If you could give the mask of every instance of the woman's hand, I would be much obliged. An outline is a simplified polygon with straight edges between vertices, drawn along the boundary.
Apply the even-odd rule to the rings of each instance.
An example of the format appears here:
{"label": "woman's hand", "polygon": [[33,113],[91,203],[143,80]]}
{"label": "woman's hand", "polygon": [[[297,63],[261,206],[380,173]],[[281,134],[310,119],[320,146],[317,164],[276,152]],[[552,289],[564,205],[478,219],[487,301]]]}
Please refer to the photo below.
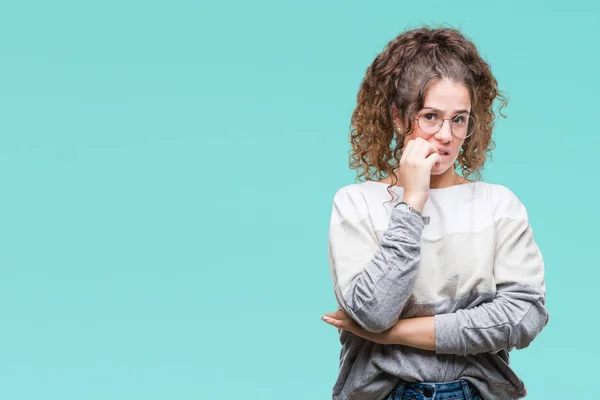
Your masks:
{"label": "woman's hand", "polygon": [[431,172],[434,165],[441,160],[437,147],[420,137],[408,141],[402,155],[400,162],[400,166],[395,172],[404,188],[404,201],[421,212],[428,198]]}
{"label": "woman's hand", "polygon": [[342,310],[339,310],[335,312],[325,314],[322,318],[325,322],[333,326],[350,332],[367,340],[380,344],[387,344],[387,331],[380,333],[376,333],[370,332],[361,327]]}

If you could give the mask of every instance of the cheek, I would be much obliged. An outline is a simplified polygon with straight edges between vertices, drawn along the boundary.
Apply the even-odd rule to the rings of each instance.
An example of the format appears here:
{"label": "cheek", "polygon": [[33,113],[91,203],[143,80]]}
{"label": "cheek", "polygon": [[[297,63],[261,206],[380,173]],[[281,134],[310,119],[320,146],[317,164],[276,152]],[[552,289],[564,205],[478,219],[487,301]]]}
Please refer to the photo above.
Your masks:
{"label": "cheek", "polygon": [[459,154],[461,150],[461,148],[464,143],[464,141],[462,141],[460,142],[452,145],[453,155],[455,158],[458,157]]}

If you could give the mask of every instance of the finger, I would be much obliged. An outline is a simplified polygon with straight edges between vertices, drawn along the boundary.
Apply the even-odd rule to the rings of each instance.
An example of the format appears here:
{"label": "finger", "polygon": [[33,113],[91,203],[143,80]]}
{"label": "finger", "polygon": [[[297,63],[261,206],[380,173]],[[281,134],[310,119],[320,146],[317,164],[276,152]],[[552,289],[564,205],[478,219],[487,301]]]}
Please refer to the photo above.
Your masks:
{"label": "finger", "polygon": [[441,162],[441,156],[438,154],[440,153],[434,152],[436,153],[431,153],[426,159],[426,161],[430,169],[432,169],[434,165],[438,162]]}
{"label": "finger", "polygon": [[324,314],[323,316],[326,317],[333,318],[337,318],[338,314],[337,315],[337,310],[336,312],[332,312]]}
{"label": "finger", "polygon": [[416,157],[417,155],[420,160],[422,160],[434,153],[438,153],[438,147],[433,144],[425,140],[426,139],[419,138],[418,148],[417,146],[418,152],[415,148]]}
{"label": "finger", "polygon": [[406,155],[405,162],[415,163],[415,161],[424,159],[426,155],[424,153],[424,147],[425,143],[424,139],[418,137],[413,140],[411,145],[410,150]]}
{"label": "finger", "polygon": [[325,322],[336,327],[341,328],[343,325],[342,321],[332,318],[323,316],[325,317],[322,318],[324,322]]}
{"label": "finger", "polygon": [[437,146],[431,143],[427,142],[429,145],[429,153],[427,154],[428,156],[433,153],[439,153],[439,150]]}
{"label": "finger", "polygon": [[408,141],[405,148],[403,149],[400,162],[405,160],[408,159],[410,152],[410,151],[414,144],[415,140],[412,139]]}

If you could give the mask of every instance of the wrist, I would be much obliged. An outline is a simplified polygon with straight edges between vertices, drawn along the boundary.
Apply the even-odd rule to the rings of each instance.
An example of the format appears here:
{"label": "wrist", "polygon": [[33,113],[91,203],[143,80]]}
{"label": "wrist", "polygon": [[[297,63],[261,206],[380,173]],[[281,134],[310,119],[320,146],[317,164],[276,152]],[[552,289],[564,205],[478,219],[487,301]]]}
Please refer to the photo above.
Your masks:
{"label": "wrist", "polygon": [[424,206],[425,202],[422,198],[410,196],[406,196],[403,198],[403,202],[405,202],[420,213],[424,212],[423,211]]}
{"label": "wrist", "polygon": [[393,344],[406,346],[408,344],[405,338],[405,334],[406,320],[398,320],[396,324],[389,329],[381,333],[383,341],[387,344]]}

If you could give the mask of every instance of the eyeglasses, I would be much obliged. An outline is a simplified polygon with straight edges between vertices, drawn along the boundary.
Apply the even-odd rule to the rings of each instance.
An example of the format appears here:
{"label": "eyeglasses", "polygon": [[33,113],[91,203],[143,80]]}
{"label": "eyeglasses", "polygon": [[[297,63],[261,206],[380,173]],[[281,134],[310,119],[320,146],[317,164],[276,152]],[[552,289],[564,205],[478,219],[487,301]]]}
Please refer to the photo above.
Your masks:
{"label": "eyeglasses", "polygon": [[435,110],[425,110],[415,119],[421,131],[427,134],[436,134],[441,128],[445,120],[448,120],[450,124],[452,134],[459,139],[463,139],[471,136],[474,130],[474,118],[469,114],[460,114],[453,118],[449,119],[444,119],[442,114]]}

